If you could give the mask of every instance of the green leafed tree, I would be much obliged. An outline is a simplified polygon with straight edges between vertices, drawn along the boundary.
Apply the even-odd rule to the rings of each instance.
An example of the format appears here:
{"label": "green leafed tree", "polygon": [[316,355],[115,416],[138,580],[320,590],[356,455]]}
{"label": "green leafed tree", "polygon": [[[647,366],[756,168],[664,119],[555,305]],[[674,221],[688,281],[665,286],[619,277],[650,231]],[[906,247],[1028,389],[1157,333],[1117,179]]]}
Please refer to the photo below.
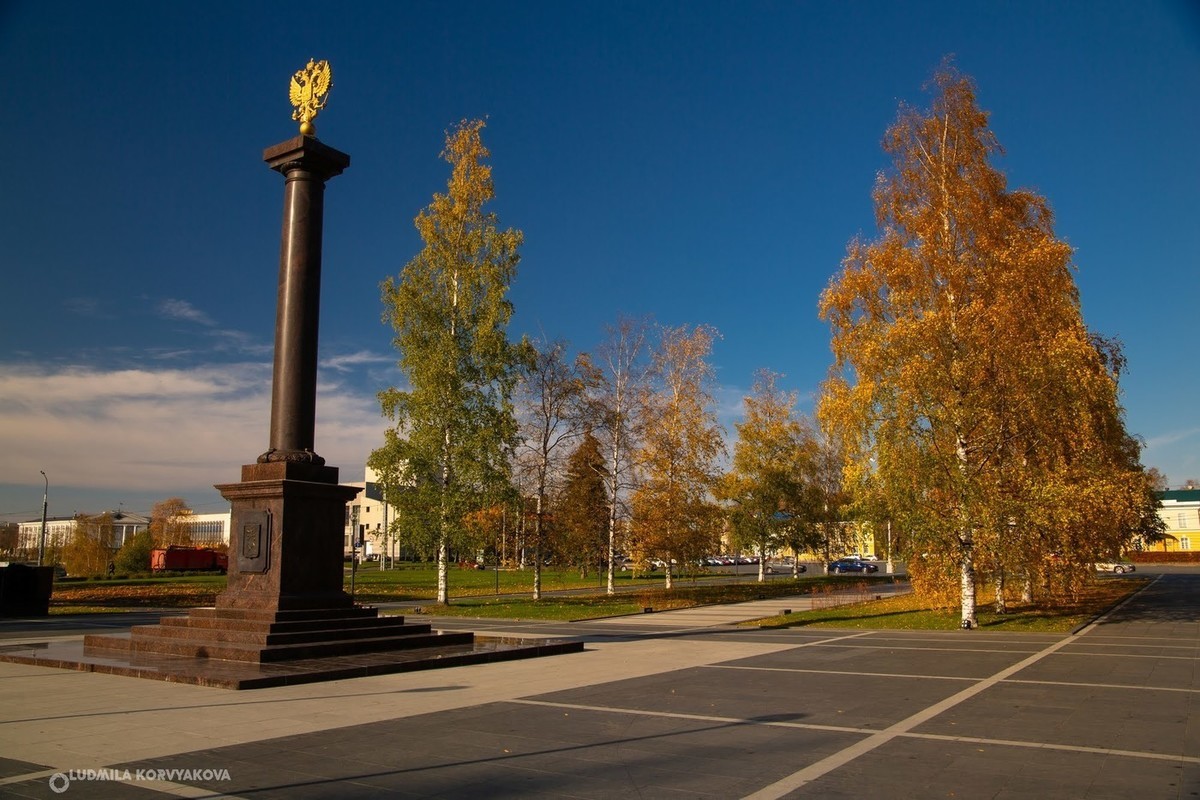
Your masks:
{"label": "green leafed tree", "polygon": [[369,465],[392,478],[398,527],[433,543],[438,560],[438,603],[449,603],[448,570],[450,547],[464,535],[466,516],[502,499],[509,491],[509,464],[517,438],[511,398],[521,354],[506,333],[513,309],[507,296],[519,259],[522,232],[500,228],[495,213],[486,209],[494,194],[489,154],[482,141],[483,121],[463,122],[447,134],[442,156],[451,166],[446,194],[437,194],[414,222],[424,246],[397,277],[390,277],[381,285],[386,321],[394,328],[400,368],[408,382],[408,389],[391,388],[379,393],[383,414],[395,423],[386,431],[384,445],[370,455]]}
{"label": "green leafed tree", "polygon": [[117,551],[115,544],[116,537],[112,513],[106,513],[94,516],[78,515],[75,520],[74,529],[71,536],[62,553],[62,562],[69,574],[80,576],[93,576],[105,574],[109,563]]}
{"label": "green leafed tree", "polygon": [[975,627],[976,589],[981,572],[1034,571],[1052,551],[1078,565],[1130,532],[1123,522],[1102,533],[1083,524],[1082,514],[1126,520],[1134,482],[1144,483],[1118,401],[1119,350],[1092,335],[1083,323],[1069,246],[1056,237],[1047,201],[1031,191],[1010,188],[992,160],[1002,152],[968,78],[945,65],[934,77],[932,105],[926,112],[904,106],[883,140],[893,168],[880,175],[874,194],[880,235],[873,242],[851,241],[841,272],[822,295],[819,313],[831,326],[835,362],[819,405],[819,419],[848,457],[847,478],[856,491],[869,494],[902,525],[910,550],[909,568],[918,591],[936,592],[956,583],[963,628]]}
{"label": "green leafed tree", "polygon": [[751,393],[744,401],[745,411],[743,420],[735,425],[738,437],[734,447],[732,467],[717,484],[716,497],[724,502],[733,540],[739,548],[752,548],[759,556],[759,580],[764,581],[767,554],[789,544],[796,533],[810,530],[819,513],[819,491],[816,485],[819,449],[814,429],[796,410],[796,394],[777,387],[777,375],[768,371],[759,371]]}
{"label": "green leafed tree", "polygon": [[151,551],[155,548],[153,535],[149,529],[144,529],[127,538],[113,560],[116,572],[123,574],[129,574],[149,572],[151,568]]}

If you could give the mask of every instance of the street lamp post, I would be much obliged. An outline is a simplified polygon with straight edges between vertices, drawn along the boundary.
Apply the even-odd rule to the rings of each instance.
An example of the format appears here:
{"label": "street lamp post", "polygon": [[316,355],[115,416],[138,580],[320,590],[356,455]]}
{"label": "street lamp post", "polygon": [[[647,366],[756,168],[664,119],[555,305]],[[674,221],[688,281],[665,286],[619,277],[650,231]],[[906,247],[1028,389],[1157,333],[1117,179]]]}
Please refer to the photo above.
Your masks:
{"label": "street lamp post", "polygon": [[48,479],[44,471],[40,471],[45,481],[40,532],[38,556],[38,566],[44,566],[44,561],[47,516],[48,498]]}

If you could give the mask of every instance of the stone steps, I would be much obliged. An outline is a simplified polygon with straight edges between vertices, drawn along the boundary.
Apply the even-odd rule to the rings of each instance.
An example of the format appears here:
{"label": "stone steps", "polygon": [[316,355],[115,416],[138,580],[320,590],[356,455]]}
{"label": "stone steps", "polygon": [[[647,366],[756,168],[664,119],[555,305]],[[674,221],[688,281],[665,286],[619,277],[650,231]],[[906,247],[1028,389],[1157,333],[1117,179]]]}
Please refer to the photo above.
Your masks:
{"label": "stone steps", "polygon": [[87,636],[83,642],[86,648],[115,650],[125,652],[226,660],[253,663],[269,663],[301,659],[326,658],[375,652],[403,650],[408,651],[457,645],[472,645],[474,633],[430,632],[348,639],[339,631],[330,631],[331,637],[323,640],[277,644],[263,644],[252,642],[221,641],[214,638],[200,640],[174,635],[159,629],[155,632],[144,632],[127,637]]}
{"label": "stone steps", "polygon": [[85,637],[85,647],[130,653],[215,659],[252,663],[271,663],[303,659],[326,658],[384,651],[418,651],[422,649],[473,644],[473,633],[441,633],[432,631],[429,624],[407,622],[403,617],[379,617],[377,608],[348,606],[301,610],[218,608],[194,609],[188,616],[163,619],[159,625],[135,626],[127,637],[96,635]]}

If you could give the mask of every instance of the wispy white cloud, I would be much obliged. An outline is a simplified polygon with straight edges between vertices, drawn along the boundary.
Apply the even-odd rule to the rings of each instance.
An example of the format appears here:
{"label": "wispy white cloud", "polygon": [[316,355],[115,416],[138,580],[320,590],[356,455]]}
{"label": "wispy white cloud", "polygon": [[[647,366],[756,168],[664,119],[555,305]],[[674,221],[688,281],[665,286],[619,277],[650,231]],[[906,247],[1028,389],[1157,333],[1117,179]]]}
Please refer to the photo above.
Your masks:
{"label": "wispy white cloud", "polygon": [[190,303],[184,300],[174,299],[165,299],[160,302],[157,308],[158,314],[164,318],[189,321],[208,327],[215,326],[215,322],[208,314],[196,308]]}
{"label": "wispy white cloud", "polygon": [[361,351],[354,353],[334,356],[321,360],[320,367],[348,373],[357,366],[379,364],[390,364],[396,360],[396,356],[392,354],[383,354],[366,351]]}
{"label": "wispy white cloud", "polygon": [[[0,441],[4,441],[5,457],[0,460],[0,483],[24,483],[45,469],[58,485],[148,491],[193,486],[201,488],[237,479],[238,466],[251,462],[268,447],[271,376],[270,363],[243,363],[176,369],[137,369],[103,370],[80,366],[56,370],[0,364]],[[323,384],[318,388],[316,450],[331,464],[343,467],[343,479],[357,472],[372,448],[380,444],[385,421],[380,418],[376,398],[339,384]]]}
{"label": "wispy white cloud", "polygon": [[1197,436],[1200,435],[1200,427],[1183,429],[1161,433],[1146,440],[1146,445],[1147,449],[1169,447]]}

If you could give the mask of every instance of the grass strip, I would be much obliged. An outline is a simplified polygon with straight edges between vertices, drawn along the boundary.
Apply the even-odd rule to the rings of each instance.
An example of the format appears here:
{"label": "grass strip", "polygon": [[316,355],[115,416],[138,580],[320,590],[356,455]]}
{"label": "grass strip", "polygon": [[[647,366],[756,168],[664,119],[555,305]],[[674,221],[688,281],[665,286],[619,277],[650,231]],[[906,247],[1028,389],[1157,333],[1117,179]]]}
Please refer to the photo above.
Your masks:
{"label": "grass strip", "polygon": [[[747,626],[766,628],[815,627],[857,629],[927,630],[957,630],[961,626],[960,610],[935,608],[921,598],[910,594],[857,604],[770,617],[743,623]],[[976,615],[981,629],[991,631],[1065,633],[1103,613],[1148,583],[1148,578],[1102,578],[1093,582],[1076,598],[1057,598],[1031,604],[1009,603],[1007,614],[996,614],[991,604],[979,604]]]}
{"label": "grass strip", "polygon": [[440,616],[502,618],[517,620],[568,621],[641,613],[648,609],[660,611],[824,592],[828,588],[846,588],[896,582],[894,577],[851,578],[827,576],[817,576],[796,580],[776,580],[762,584],[753,583],[712,585],[678,585],[671,590],[649,587],[610,596],[600,593],[592,593],[567,596],[545,596],[537,602],[528,597],[454,597],[449,605],[428,605],[420,607],[420,613]]}

